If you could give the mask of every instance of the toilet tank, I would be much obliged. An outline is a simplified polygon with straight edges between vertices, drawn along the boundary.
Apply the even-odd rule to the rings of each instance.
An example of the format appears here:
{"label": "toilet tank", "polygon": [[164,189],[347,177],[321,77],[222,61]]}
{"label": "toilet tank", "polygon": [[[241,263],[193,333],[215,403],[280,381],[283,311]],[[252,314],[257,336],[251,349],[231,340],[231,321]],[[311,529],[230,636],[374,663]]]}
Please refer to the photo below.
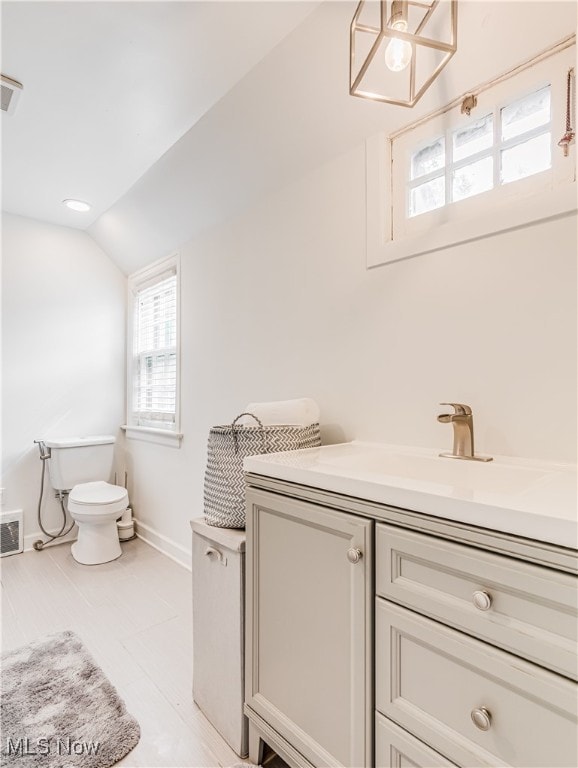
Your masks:
{"label": "toilet tank", "polygon": [[113,465],[114,436],[106,435],[94,436],[52,439],[45,440],[45,445],[50,449],[51,455],[48,461],[51,484],[55,490],[70,490],[77,484],[99,480],[109,481]]}

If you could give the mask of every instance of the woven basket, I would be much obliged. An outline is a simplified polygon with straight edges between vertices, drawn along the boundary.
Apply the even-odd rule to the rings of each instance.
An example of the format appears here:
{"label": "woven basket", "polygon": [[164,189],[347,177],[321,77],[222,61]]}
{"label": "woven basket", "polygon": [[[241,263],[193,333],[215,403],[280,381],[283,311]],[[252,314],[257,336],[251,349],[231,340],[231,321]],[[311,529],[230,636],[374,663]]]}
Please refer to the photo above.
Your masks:
{"label": "woven basket", "polygon": [[[252,414],[242,413],[229,425],[214,426],[210,429],[207,450],[207,464],[204,482],[204,513],[207,524],[227,528],[245,528],[245,483],[243,469],[243,459],[247,456],[316,447],[321,444],[319,423],[304,427],[295,425],[278,425],[264,426],[258,418]],[[259,426],[238,426],[237,421],[244,415],[252,416]]]}

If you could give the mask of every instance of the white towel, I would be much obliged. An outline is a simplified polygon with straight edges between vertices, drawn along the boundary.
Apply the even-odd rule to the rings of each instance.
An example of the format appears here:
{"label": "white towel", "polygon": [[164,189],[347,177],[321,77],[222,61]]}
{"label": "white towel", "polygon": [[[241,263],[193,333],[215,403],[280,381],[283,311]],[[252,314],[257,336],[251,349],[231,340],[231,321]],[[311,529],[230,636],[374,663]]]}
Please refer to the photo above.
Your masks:
{"label": "white towel", "polygon": [[[307,426],[319,422],[320,410],[316,402],[310,398],[299,398],[290,400],[259,403],[249,403],[243,411],[251,413],[258,417],[264,425],[292,425]],[[245,415],[236,423],[247,426],[256,426],[255,420]]]}

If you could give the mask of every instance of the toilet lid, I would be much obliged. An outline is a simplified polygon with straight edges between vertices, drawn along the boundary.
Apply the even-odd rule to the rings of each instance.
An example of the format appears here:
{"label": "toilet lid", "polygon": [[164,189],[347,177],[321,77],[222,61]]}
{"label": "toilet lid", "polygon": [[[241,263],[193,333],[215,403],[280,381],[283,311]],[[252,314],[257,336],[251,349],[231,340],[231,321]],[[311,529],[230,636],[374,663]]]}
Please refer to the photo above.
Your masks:
{"label": "toilet lid", "polygon": [[103,481],[95,481],[74,486],[69,496],[69,500],[77,504],[94,505],[107,504],[121,501],[127,496],[127,492],[124,487],[113,485]]}

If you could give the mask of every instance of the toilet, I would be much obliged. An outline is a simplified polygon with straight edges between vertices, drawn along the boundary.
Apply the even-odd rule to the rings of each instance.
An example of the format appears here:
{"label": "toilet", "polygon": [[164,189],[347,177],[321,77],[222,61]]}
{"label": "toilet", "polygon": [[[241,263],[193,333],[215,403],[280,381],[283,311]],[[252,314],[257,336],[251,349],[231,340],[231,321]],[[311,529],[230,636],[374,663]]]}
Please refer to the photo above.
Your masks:
{"label": "toilet", "polygon": [[116,521],[128,507],[128,493],[124,487],[111,484],[104,479],[110,477],[113,465],[114,435],[94,436],[46,440],[45,445],[50,449],[49,472],[52,487],[58,491],[68,492],[68,511],[78,527],[78,539],[72,545],[71,552],[77,562],[87,565],[103,564],[121,556],[121,550]]}

